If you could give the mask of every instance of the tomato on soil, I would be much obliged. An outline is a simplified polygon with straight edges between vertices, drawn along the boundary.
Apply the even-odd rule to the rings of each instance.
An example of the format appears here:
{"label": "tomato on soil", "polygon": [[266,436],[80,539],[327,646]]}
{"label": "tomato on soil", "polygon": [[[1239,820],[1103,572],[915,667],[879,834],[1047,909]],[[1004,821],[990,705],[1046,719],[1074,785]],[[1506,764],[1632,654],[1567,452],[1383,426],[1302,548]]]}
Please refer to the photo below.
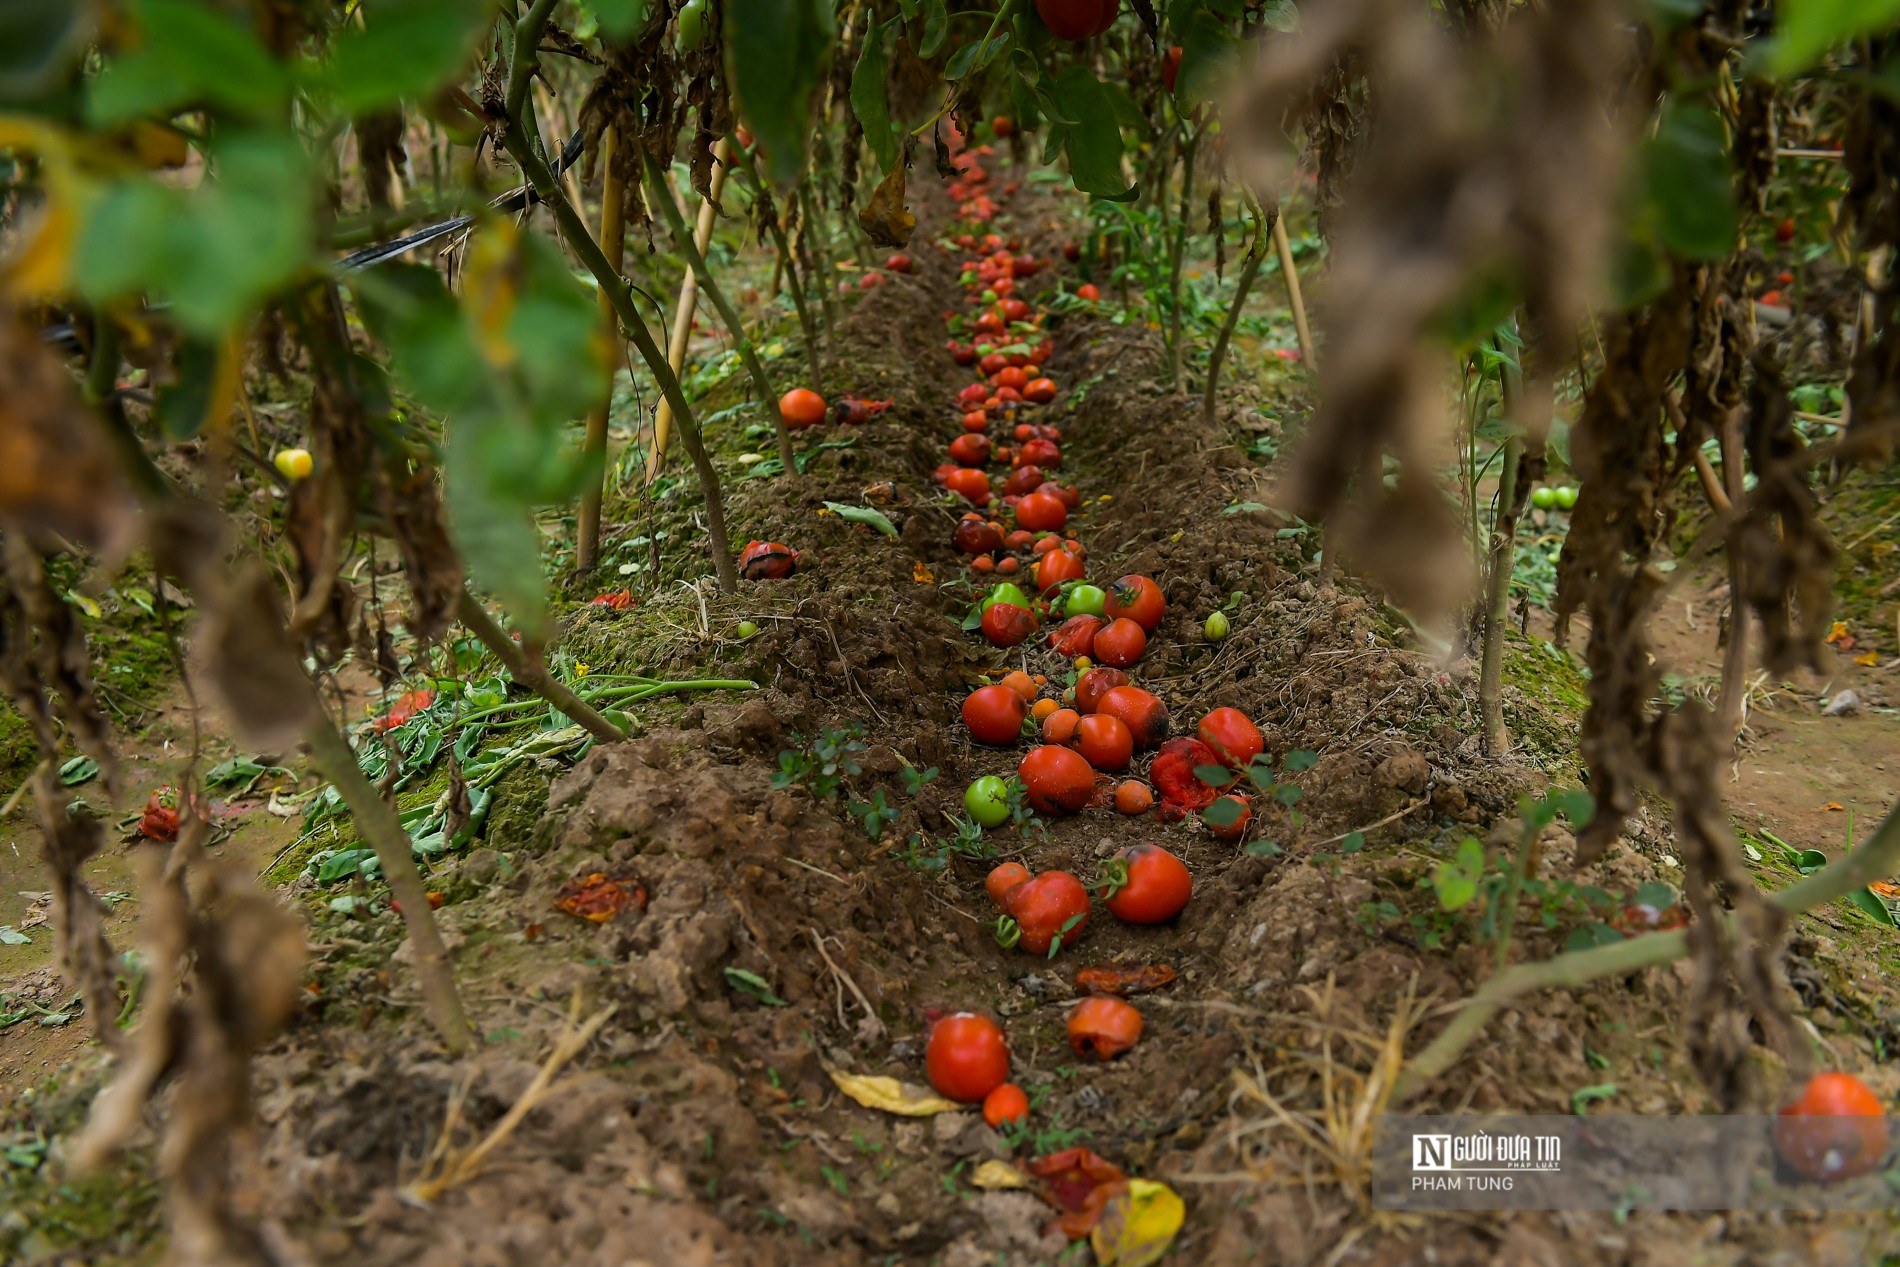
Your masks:
{"label": "tomato on soil", "polygon": [[1179,858],[1159,845],[1141,844],[1124,849],[1104,870],[1106,904],[1111,913],[1130,923],[1151,924],[1164,922],[1177,916],[1190,899],[1192,891],[1191,874]]}
{"label": "tomato on soil", "polygon": [[942,1017],[932,1029],[925,1054],[927,1076],[932,1087],[947,1098],[965,1103],[980,1103],[1009,1077],[1009,1051],[1001,1028],[991,1019],[968,1012]]}
{"label": "tomato on soil", "polygon": [[1079,879],[1067,871],[1048,871],[1009,892],[1006,908],[1020,933],[1018,946],[1027,953],[1048,956],[1053,948],[1072,945],[1087,925],[1090,910],[1088,892]]}
{"label": "tomato on soil", "polygon": [[1028,1119],[1029,1103],[1026,1093],[1013,1083],[1006,1083],[991,1092],[983,1101],[983,1114],[985,1122],[994,1129],[1000,1129],[1005,1123],[1020,1123]]}
{"label": "tomato on soil", "polygon": [[1239,710],[1227,706],[1212,710],[1202,718],[1197,728],[1197,737],[1212,749],[1223,763],[1234,769],[1245,769],[1264,749],[1264,739],[1257,727]]}
{"label": "tomato on soil", "polygon": [[1076,973],[1075,984],[1077,990],[1085,994],[1103,994],[1123,996],[1160,989],[1173,982],[1177,976],[1176,968],[1166,963],[1130,966],[1110,965],[1083,968]]}
{"label": "tomato on soil", "polygon": [[1195,739],[1177,738],[1165,742],[1150,767],[1149,776],[1164,802],[1191,810],[1203,809],[1216,798],[1216,790],[1200,780],[1193,771],[1199,766],[1218,764],[1216,756],[1207,745]]}
{"label": "tomato on soil", "polygon": [[987,436],[979,433],[966,433],[953,440],[949,447],[949,456],[962,467],[980,468],[986,464],[990,458],[992,445]]}
{"label": "tomato on soil", "polygon": [[1002,549],[1005,543],[1003,535],[991,525],[979,519],[961,521],[953,535],[953,544],[959,552],[970,555],[992,554]]}
{"label": "tomato on soil", "polygon": [[1034,492],[1044,481],[1042,468],[1032,465],[1015,467],[1004,480],[1003,491],[1006,495],[1022,497]]}
{"label": "tomato on soil", "polygon": [[1104,623],[1099,617],[1091,615],[1077,615],[1069,617],[1049,633],[1048,640],[1050,647],[1067,660],[1090,653],[1098,631],[1104,628]]}
{"label": "tomato on soil", "polygon": [[1059,445],[1054,441],[1041,437],[1037,437],[1024,443],[1018,453],[1017,465],[1035,464],[1046,471],[1059,468],[1062,460]]}
{"label": "tomato on soil", "polygon": [[1085,283],[1077,288],[1076,295],[1082,300],[1090,302],[1097,302],[1101,299],[1099,289],[1093,284]]}
{"label": "tomato on soil", "polygon": [[1073,739],[1082,718],[1074,709],[1060,708],[1043,719],[1041,734],[1042,741],[1046,744],[1066,745]]}
{"label": "tomato on soil", "polygon": [[1028,381],[1023,390],[1025,399],[1033,403],[1043,404],[1054,400],[1058,392],[1057,384],[1051,379],[1044,376]]}
{"label": "tomato on soil", "polygon": [[828,411],[827,403],[817,392],[804,388],[795,388],[782,395],[779,404],[780,412],[788,428],[798,430],[814,427],[823,422]]}
{"label": "tomato on soil", "polygon": [[966,698],[962,706],[962,716],[973,737],[980,742],[998,745],[1011,745],[1019,738],[1027,707],[1022,697],[1006,686],[992,685],[979,688]]}
{"label": "tomato on soil", "polygon": [[1116,668],[1093,668],[1082,674],[1075,684],[1075,705],[1078,711],[1085,714],[1097,711],[1103,698],[1109,691],[1127,686],[1131,680],[1127,674]]}
{"label": "tomato on soil", "polygon": [[1165,602],[1159,586],[1149,577],[1138,575],[1127,575],[1118,580],[1108,589],[1104,611],[1109,618],[1127,617],[1139,624],[1146,633],[1152,634],[1159,626],[1165,614]]}
{"label": "tomato on soil", "polygon": [[1153,804],[1153,795],[1146,785],[1137,780],[1127,780],[1118,785],[1115,791],[1115,807],[1118,812],[1127,815],[1138,815],[1146,812]]}
{"label": "tomato on soil", "polygon": [[1851,1075],[1834,1071],[1814,1075],[1795,1102],[1781,1109],[1773,1126],[1776,1152],[1789,1167],[1809,1180],[1828,1182],[1860,1176],[1880,1167],[1890,1142],[1885,1105],[1863,1082]]}
{"label": "tomato on soil", "polygon": [[1119,668],[1126,668],[1136,663],[1145,651],[1147,638],[1140,625],[1126,617],[1113,620],[1099,631],[1094,638],[1092,649],[1093,658],[1101,664]]}
{"label": "tomato on soil", "polygon": [[1024,700],[1025,704],[1033,704],[1039,692],[1038,686],[1030,675],[1020,670],[1014,670],[1001,679],[999,684],[1015,692]]}
{"label": "tomato on soil", "polygon": [[1108,1061],[1129,1050],[1138,1042],[1144,1027],[1142,1016],[1134,1006],[1117,997],[1098,995],[1084,1000],[1071,1011],[1066,1026],[1069,1041],[1076,1054],[1085,1059]]}
{"label": "tomato on soil", "polygon": [[[1065,525],[1069,510],[1060,499],[1047,493],[1033,492],[1022,498],[1016,509],[1016,520],[1019,526],[1030,531],[1053,531],[1061,529]],[[1032,440],[1031,444],[1040,443]]]}
{"label": "tomato on soil", "polygon": [[1095,772],[1086,759],[1071,749],[1046,743],[1032,749],[1019,764],[1018,776],[1024,786],[1027,799],[1032,808],[1045,813],[1076,813],[1086,807],[1094,791]]}
{"label": "tomato on soil", "polygon": [[964,795],[965,810],[977,824],[986,828],[999,826],[1010,818],[1009,791],[1005,780],[996,776],[983,776],[971,782]]}
{"label": "tomato on soil", "polygon": [[[1208,808],[1208,816],[1204,820],[1210,831],[1217,839],[1228,842],[1235,842],[1244,838],[1250,824],[1252,815],[1251,805],[1245,797],[1235,794],[1229,794],[1217,798]],[[1226,811],[1222,808],[1228,805],[1233,806],[1234,817],[1231,822],[1219,823],[1215,818],[1224,818]]]}
{"label": "tomato on soil", "polygon": [[[999,648],[1007,648],[1017,645],[1035,633],[1039,627],[1039,622],[1032,611],[1007,603],[999,603],[991,606],[982,614],[981,627],[986,639]],[[1016,559],[1006,558],[1002,564],[1016,564]],[[1009,567],[998,570],[1013,571]]]}
{"label": "tomato on soil", "polygon": [[1077,556],[1063,549],[1056,549],[1045,553],[1036,567],[1036,583],[1039,590],[1046,593],[1056,588],[1064,582],[1082,579],[1085,572],[1083,561]]}
{"label": "tomato on soil", "polygon": [[989,478],[982,470],[960,467],[945,477],[945,486],[978,507],[987,504],[990,499]]}
{"label": "tomato on soil", "polygon": [[1167,739],[1170,729],[1169,713],[1157,696],[1141,688],[1125,685],[1116,687],[1099,698],[1095,711],[1118,717],[1130,730],[1137,750],[1146,750],[1160,746]]}
{"label": "tomato on soil", "polygon": [[792,574],[801,555],[782,543],[750,541],[741,552],[738,559],[738,566],[741,577],[747,580],[784,579]]}
{"label": "tomato on soil", "polygon": [[887,257],[886,270],[893,272],[907,274],[911,272],[913,267],[912,259],[908,254],[898,253]]}
{"label": "tomato on soil", "polygon": [[998,865],[990,871],[985,882],[987,893],[993,903],[1004,909],[1008,909],[1010,895],[1017,887],[1028,882],[1033,877],[1028,869],[1020,862],[1008,861]]}
{"label": "tomato on soil", "polygon": [[1107,773],[1126,769],[1133,756],[1133,739],[1126,725],[1117,718],[1103,713],[1096,713],[1080,719],[1075,732],[1076,749],[1095,770]]}

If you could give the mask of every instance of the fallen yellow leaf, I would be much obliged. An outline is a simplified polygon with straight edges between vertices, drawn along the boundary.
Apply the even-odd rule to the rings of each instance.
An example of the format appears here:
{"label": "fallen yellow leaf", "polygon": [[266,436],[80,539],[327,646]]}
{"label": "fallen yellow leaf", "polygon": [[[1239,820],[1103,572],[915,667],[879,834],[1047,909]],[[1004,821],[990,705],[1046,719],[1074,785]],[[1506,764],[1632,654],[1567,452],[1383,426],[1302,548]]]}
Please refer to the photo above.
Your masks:
{"label": "fallen yellow leaf", "polygon": [[1828,644],[1838,644],[1848,636],[1848,627],[1845,621],[1835,621],[1832,625],[1830,631],[1825,640]]}
{"label": "fallen yellow leaf", "polygon": [[1875,894],[1885,899],[1893,899],[1900,898],[1900,885],[1885,881],[1872,881],[1868,886]]}
{"label": "fallen yellow leaf", "polygon": [[1185,1208],[1181,1198],[1168,1186],[1149,1180],[1130,1178],[1127,1191],[1111,1199],[1090,1236],[1090,1243],[1100,1267],[1149,1267],[1164,1257],[1184,1222]]}
{"label": "fallen yellow leaf", "polygon": [[1841,803],[1830,801],[1822,807],[1825,812],[1844,812],[1845,807]]}
{"label": "fallen yellow leaf", "polygon": [[934,574],[925,564],[919,562],[914,565],[913,574],[913,580],[920,584],[929,584],[934,583]]}
{"label": "fallen yellow leaf", "polygon": [[854,1074],[836,1070],[827,1070],[833,1081],[846,1096],[866,1107],[902,1116],[919,1117],[961,1110],[964,1106],[926,1090],[890,1077]]}
{"label": "fallen yellow leaf", "polygon": [[973,1187],[986,1190],[1017,1189],[1028,1187],[1029,1179],[1007,1163],[996,1159],[989,1159],[980,1164],[967,1180]]}
{"label": "fallen yellow leaf", "polygon": [[1878,664],[1879,656],[1877,651],[1871,650],[1860,656],[1854,657],[1854,663],[1864,667],[1872,667]]}

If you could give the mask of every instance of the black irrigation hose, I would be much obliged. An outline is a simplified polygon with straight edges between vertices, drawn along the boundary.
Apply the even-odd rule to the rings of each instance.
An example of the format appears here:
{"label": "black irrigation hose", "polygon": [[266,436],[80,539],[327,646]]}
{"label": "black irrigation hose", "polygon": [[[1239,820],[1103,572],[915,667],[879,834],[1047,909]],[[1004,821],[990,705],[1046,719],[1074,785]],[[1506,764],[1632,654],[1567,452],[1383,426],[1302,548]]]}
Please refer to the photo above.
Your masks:
{"label": "black irrigation hose", "polygon": [[[439,239],[465,229],[477,219],[475,215],[465,214],[428,226],[387,242],[360,249],[336,261],[335,267],[344,272],[359,271],[399,257]],[[74,323],[68,322],[42,328],[42,339],[70,355],[76,355],[84,350]],[[530,185],[525,185],[491,200],[489,207],[504,214],[515,214],[540,200]],[[569,139],[552,167],[556,177],[578,162],[584,148],[582,136],[578,133]],[[149,311],[163,311],[165,304],[150,306]]]}

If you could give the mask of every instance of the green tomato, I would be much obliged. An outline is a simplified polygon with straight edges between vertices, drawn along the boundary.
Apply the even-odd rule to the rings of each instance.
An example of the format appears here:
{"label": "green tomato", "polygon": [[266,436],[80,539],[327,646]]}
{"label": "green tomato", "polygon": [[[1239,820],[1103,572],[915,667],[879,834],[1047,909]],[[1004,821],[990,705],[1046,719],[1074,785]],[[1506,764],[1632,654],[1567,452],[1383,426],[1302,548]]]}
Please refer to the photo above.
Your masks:
{"label": "green tomato", "polygon": [[1225,613],[1218,610],[1209,615],[1204,624],[1204,633],[1207,639],[1212,642],[1218,642],[1228,636],[1231,627],[1229,619]]}
{"label": "green tomato", "polygon": [[1021,589],[1012,583],[1005,582],[995,586],[982,602],[979,609],[985,611],[991,606],[1000,603],[1010,604],[1033,612],[1035,608]]}
{"label": "green tomato", "polygon": [[968,285],[976,280],[976,275],[974,272],[966,271],[959,275],[959,284]]}
{"label": "green tomato", "polygon": [[1555,490],[1556,504],[1557,508],[1566,511],[1571,511],[1576,506],[1578,498],[1578,490],[1571,486],[1564,486]]}
{"label": "green tomato", "polygon": [[1555,489],[1547,486],[1535,488],[1531,495],[1531,503],[1536,509],[1545,510],[1552,509],[1556,504],[1557,495]]}
{"label": "green tomato", "polygon": [[759,627],[753,620],[742,620],[736,627],[736,635],[741,640],[750,639],[758,633]]}
{"label": "green tomato", "polygon": [[994,303],[998,300],[999,296],[993,290],[987,289],[980,294],[981,301],[987,304]]}
{"label": "green tomato", "polygon": [[966,790],[964,801],[966,809],[973,820],[983,827],[995,827],[1007,821],[1010,815],[1007,784],[1003,778],[996,776],[983,776],[973,781]]}
{"label": "green tomato", "polygon": [[1068,591],[1064,609],[1065,616],[1073,616],[1086,614],[1100,616],[1104,614],[1106,595],[1104,590],[1094,585],[1083,584],[1074,587]]}
{"label": "green tomato", "polygon": [[706,0],[687,0],[678,13],[677,48],[683,52],[698,48],[705,40],[707,34],[706,9]]}

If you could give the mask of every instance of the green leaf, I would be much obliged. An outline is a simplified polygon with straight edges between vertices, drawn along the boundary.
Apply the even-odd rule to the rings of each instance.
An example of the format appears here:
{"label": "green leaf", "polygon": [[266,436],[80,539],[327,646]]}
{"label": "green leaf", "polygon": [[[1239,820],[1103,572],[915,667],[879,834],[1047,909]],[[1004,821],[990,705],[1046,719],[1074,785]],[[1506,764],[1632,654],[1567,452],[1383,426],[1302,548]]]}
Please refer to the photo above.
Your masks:
{"label": "green leaf", "polygon": [[1667,910],[1677,903],[1677,891],[1670,885],[1657,881],[1649,881],[1639,886],[1632,898],[1634,904],[1649,906],[1660,912]]}
{"label": "green leaf", "polygon": [[982,71],[1008,50],[1012,40],[1008,31],[999,30],[994,33],[966,44],[955,52],[946,66],[944,75],[947,80],[961,80]]}
{"label": "green leaf", "polygon": [[1079,190],[1112,200],[1125,200],[1135,193],[1122,170],[1123,140],[1112,100],[1106,88],[1085,65],[1071,63],[1058,77],[1052,91],[1059,115],[1076,121],[1060,129],[1068,152],[1071,178]]}
{"label": "green leaf", "polygon": [[924,0],[923,29],[917,50],[920,57],[927,58],[934,56],[941,47],[947,31],[948,15],[945,0]]}
{"label": "green leaf", "polygon": [[171,440],[182,441],[197,435],[207,422],[214,395],[220,357],[219,345],[203,337],[185,340],[178,351],[174,363],[176,379],[158,390],[154,405],[154,414],[164,434]]}
{"label": "green leaf", "polygon": [[129,55],[113,58],[89,86],[88,116],[95,125],[110,126],[144,115],[166,115],[185,105],[202,101],[254,119],[278,114],[289,97],[290,77],[251,31],[209,4],[189,0],[137,0],[129,8],[144,34],[144,43]]}
{"label": "green leaf", "polygon": [[1790,0],[1775,7],[1779,23],[1773,39],[1759,50],[1759,67],[1773,77],[1785,77],[1806,69],[1830,47],[1845,40],[1877,31],[1900,18],[1900,0]]}
{"label": "green leaf", "polygon": [[744,969],[729,966],[723,969],[724,976],[730,986],[738,991],[749,995],[770,1006],[788,1006],[787,1002],[774,993],[767,982],[756,974]]}
{"label": "green leaf", "polygon": [[1288,784],[1280,784],[1274,790],[1275,799],[1284,806],[1291,807],[1300,801],[1303,796],[1303,790],[1297,786]]}
{"label": "green leaf", "polygon": [[1250,856],[1261,857],[1269,857],[1278,855],[1284,851],[1275,841],[1264,839],[1258,839],[1248,842],[1244,847],[1244,852]]}
{"label": "green leaf", "polygon": [[1739,221],[1732,193],[1731,167],[1721,120],[1712,107],[1673,98],[1664,108],[1656,135],[1643,148],[1645,215],[1662,245],[1693,260],[1724,257],[1734,249]]}
{"label": "green leaf", "polygon": [[1359,830],[1353,830],[1346,835],[1341,846],[1341,853],[1349,855],[1360,851],[1365,843],[1365,834]]}
{"label": "green leaf", "polygon": [[1238,64],[1239,42],[1215,14],[1202,10],[1193,14],[1180,34],[1183,51],[1175,82],[1175,99],[1179,109],[1186,113],[1210,99]]}
{"label": "green leaf", "polygon": [[31,938],[9,925],[0,925],[0,945],[22,945],[31,944]]}
{"label": "green leaf", "polygon": [[374,850],[367,848],[355,848],[340,851],[331,856],[318,867],[316,877],[320,883],[333,883],[353,876],[363,869],[365,863],[375,859]]}
{"label": "green leaf", "polygon": [[1193,767],[1193,774],[1202,783],[1213,788],[1223,788],[1233,783],[1236,777],[1234,772],[1225,766],[1217,764],[1204,764]]}
{"label": "green leaf", "polygon": [[1211,828],[1224,829],[1232,826],[1240,820],[1245,808],[1239,801],[1232,798],[1224,797],[1213,801],[1202,813],[1201,817]]}
{"label": "green leaf", "polygon": [[831,4],[824,0],[730,0],[723,7],[729,69],[742,114],[761,144],[768,173],[783,186],[799,179],[810,131],[811,98],[822,79],[836,32]]}
{"label": "green leaf", "polygon": [[1288,773],[1304,772],[1314,767],[1318,760],[1318,754],[1312,750],[1296,749],[1286,753],[1282,763],[1284,771]]}
{"label": "green leaf", "polygon": [[364,8],[365,26],[359,29],[351,22],[333,45],[328,62],[320,71],[319,82],[346,114],[359,115],[394,104],[401,99],[422,97],[452,78],[474,52],[476,37],[492,20],[492,6],[480,0],[381,0]]}
{"label": "green leaf", "polygon": [[1485,862],[1483,846],[1474,838],[1467,837],[1460,845],[1453,859],[1440,862],[1434,872],[1433,887],[1442,909],[1448,912],[1460,911],[1476,897]]}
{"label": "green leaf", "polygon": [[1250,501],[1241,501],[1223,508],[1220,514],[1225,515],[1232,515],[1257,513],[1268,510],[1268,506],[1262,503]]}
{"label": "green leaf", "polygon": [[546,427],[540,456],[559,460],[541,464],[538,474],[554,477],[526,495],[535,502],[561,501],[572,465],[559,450],[559,428],[599,403],[610,386],[607,373],[608,343],[593,292],[573,274],[555,241],[541,233],[525,233],[520,236],[519,291],[507,329],[515,370],[530,408]]}
{"label": "green leaf", "polygon": [[1564,789],[1552,794],[1551,800],[1555,808],[1575,826],[1585,826],[1595,818],[1596,802],[1593,795],[1583,789]]}
{"label": "green leaf", "polygon": [[1301,25],[1300,14],[1293,0],[1267,0],[1260,14],[1260,19],[1267,27],[1278,32],[1291,33],[1297,32]]}
{"label": "green leaf", "polygon": [[826,501],[824,506],[843,519],[875,528],[888,537],[895,539],[898,535],[896,528],[883,513],[873,508]]}
{"label": "green leaf", "polygon": [[881,169],[889,172],[899,160],[899,153],[890,118],[887,91],[889,60],[885,46],[885,31],[899,24],[894,20],[885,27],[874,27],[866,32],[858,61],[852,75],[850,86],[851,104]]}
{"label": "green leaf", "polygon": [[1876,922],[1891,927],[1896,927],[1896,922],[1891,910],[1881,898],[1863,886],[1847,894],[1847,900],[1866,914]]}
{"label": "green leaf", "polygon": [[1618,1087],[1614,1082],[1583,1087],[1573,1091],[1571,1100],[1573,1114],[1583,1115],[1588,1104],[1610,1100],[1618,1094]]}
{"label": "green leaf", "polygon": [[82,785],[97,776],[100,766],[96,760],[85,756],[77,756],[66,761],[59,767],[59,776],[61,784],[68,787]]}

